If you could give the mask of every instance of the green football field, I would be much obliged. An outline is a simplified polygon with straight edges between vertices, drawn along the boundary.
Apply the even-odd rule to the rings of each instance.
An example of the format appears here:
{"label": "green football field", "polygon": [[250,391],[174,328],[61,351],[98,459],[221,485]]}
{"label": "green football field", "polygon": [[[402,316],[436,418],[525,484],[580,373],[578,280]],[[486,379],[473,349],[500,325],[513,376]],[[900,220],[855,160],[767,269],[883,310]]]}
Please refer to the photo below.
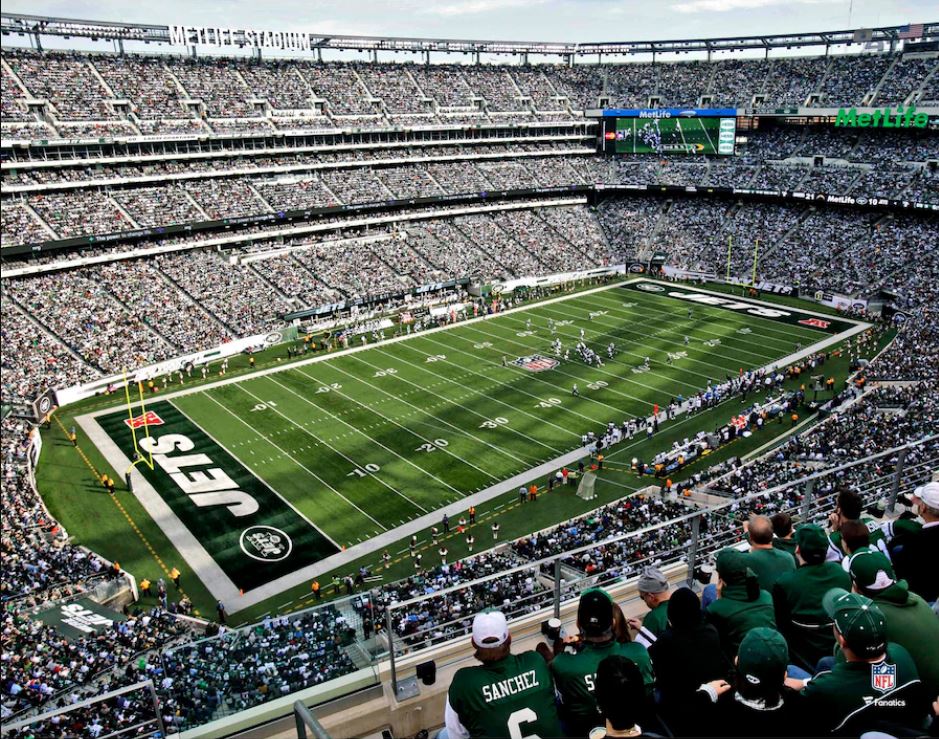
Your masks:
{"label": "green football field", "polygon": [[[687,397],[739,371],[769,365],[809,347],[834,342],[857,324],[778,305],[763,304],[685,287],[642,280],[539,303],[531,307],[330,356],[320,357],[148,400],[147,427],[137,420],[136,448],[154,467],[138,464],[133,493],[215,598],[244,592],[243,605],[253,605],[345,562],[395,543],[439,520],[441,508],[503,494],[514,477],[531,479],[539,467],[579,453],[582,434],[631,417],[645,417],[674,398]],[[117,406],[78,419],[114,470],[124,469],[136,450],[126,407]],[[582,333],[586,343],[603,358],[603,366],[587,366],[573,350]],[[556,357],[551,342],[559,338],[570,358]],[[616,344],[612,360],[606,355],[609,343]]]}

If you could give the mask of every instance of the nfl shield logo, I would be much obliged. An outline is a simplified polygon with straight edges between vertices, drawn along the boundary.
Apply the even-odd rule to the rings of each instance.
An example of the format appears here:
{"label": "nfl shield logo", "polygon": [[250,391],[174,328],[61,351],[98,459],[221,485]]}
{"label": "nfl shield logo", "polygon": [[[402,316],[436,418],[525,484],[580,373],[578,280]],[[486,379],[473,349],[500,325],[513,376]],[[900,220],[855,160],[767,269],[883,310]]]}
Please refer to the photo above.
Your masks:
{"label": "nfl shield logo", "polygon": [[532,372],[541,372],[555,368],[559,365],[558,360],[538,354],[518,358],[511,363],[514,365]]}
{"label": "nfl shield logo", "polygon": [[896,682],[896,665],[884,663],[872,665],[872,676],[871,674],[872,687],[879,692],[884,693],[894,689]]}

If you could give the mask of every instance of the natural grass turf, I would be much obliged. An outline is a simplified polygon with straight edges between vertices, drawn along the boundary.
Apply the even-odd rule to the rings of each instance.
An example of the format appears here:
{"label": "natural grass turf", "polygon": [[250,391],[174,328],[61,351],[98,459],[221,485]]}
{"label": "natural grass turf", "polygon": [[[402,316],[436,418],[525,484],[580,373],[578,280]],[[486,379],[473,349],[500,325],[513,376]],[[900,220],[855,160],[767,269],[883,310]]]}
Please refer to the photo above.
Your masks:
{"label": "natural grass turf", "polygon": [[[686,394],[737,369],[765,364],[823,336],[719,309],[695,306],[688,322],[685,303],[666,310],[662,298],[606,291],[442,332],[176,399],[174,403],[339,541],[349,543],[434,508],[579,445],[579,433],[631,415],[648,414],[654,401],[663,406],[673,394]],[[154,580],[161,568],[113,502],[90,479],[82,481],[84,465],[59,432],[46,437],[39,481],[53,512],[87,546],[121,562],[126,569]],[[522,535],[617,499],[646,483],[629,473],[606,470],[599,481],[596,500],[585,503],[566,490],[543,496],[536,505],[514,507],[515,492],[478,507],[477,552],[492,544],[488,518],[498,509],[502,540]],[[575,322],[558,328],[566,347],[572,346],[583,326],[589,344],[600,351],[610,339],[617,342],[617,359],[601,368],[589,368],[577,360],[540,375],[501,366],[501,358],[536,352],[548,355],[547,317]],[[183,586],[203,613],[212,613],[214,602],[133,496],[121,492],[118,499],[166,566],[183,570]],[[723,407],[663,429],[651,442],[636,446],[636,455],[646,457],[699,429],[712,429],[726,421],[730,409]],[[373,522],[342,503],[327,486],[316,487],[277,447],[295,457],[304,453],[345,497],[362,502]],[[244,622],[265,611],[288,610],[308,604],[304,585],[237,615]],[[688,351],[691,359],[652,373],[633,374],[631,368],[649,354],[657,371],[666,351]],[[778,429],[774,427],[708,457],[707,463],[760,446]],[[384,575],[390,579],[410,574],[411,564],[406,554]],[[381,466],[378,475],[349,476],[353,469],[370,463]],[[448,542],[451,558],[466,553],[461,536]],[[848,371],[844,360],[834,360],[825,371],[840,377]],[[414,450],[437,439],[447,439],[447,446],[428,453]],[[509,424],[480,430],[485,419],[508,418]],[[271,401],[277,403],[279,414],[249,409]],[[107,468],[97,451],[84,448],[94,465]],[[571,398],[569,386],[577,380],[583,397]],[[742,341],[736,331],[746,325],[755,332]],[[702,340],[721,338],[720,347],[698,346]],[[553,397],[562,403],[538,408],[540,401]],[[361,560],[374,567],[380,551]],[[525,335],[528,316],[537,335]],[[425,562],[436,562],[436,550],[425,554]],[[683,346],[685,332],[693,338],[690,349]],[[608,383],[592,391],[587,385],[598,381]],[[355,572],[356,562],[338,574]],[[608,311],[589,320],[590,311]],[[102,505],[88,505],[91,495]],[[404,542],[390,551],[396,557]]]}

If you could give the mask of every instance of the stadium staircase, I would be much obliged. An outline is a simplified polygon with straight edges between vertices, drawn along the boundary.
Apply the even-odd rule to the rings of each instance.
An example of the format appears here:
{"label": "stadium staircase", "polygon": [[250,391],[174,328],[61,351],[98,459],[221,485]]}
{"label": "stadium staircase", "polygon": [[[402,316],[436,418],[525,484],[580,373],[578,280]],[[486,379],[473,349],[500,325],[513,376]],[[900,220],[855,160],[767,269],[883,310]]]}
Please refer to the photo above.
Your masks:
{"label": "stadium staircase", "polygon": [[533,211],[536,218],[537,218],[543,222],[547,231],[556,235],[557,238],[568,245],[573,249],[583,255],[585,259],[590,257],[581,247],[581,245],[572,241],[563,233],[557,229],[545,218],[540,210],[537,209]]}
{"label": "stadium staircase", "polygon": [[875,105],[878,96],[885,82],[891,77],[894,70],[901,61],[901,55],[897,54],[893,58],[891,63],[885,71],[876,85],[864,98],[861,102],[862,105]]}
{"label": "stadium staircase", "polygon": [[435,265],[421,252],[415,247],[411,241],[412,236],[410,232],[406,232],[408,235],[408,239],[403,241],[404,249],[415,255],[420,262],[427,266],[430,270],[441,273],[446,273],[446,270],[440,268]]}
{"label": "stadium staircase", "polygon": [[186,288],[160,267],[159,262],[153,262],[163,280],[181,293],[184,297],[184,301],[187,300],[192,302],[208,315],[214,322],[235,338],[239,335],[235,329],[227,324],[214,312],[195,296],[189,292]]}
{"label": "stadium staircase", "polygon": [[195,209],[199,213],[203,220],[207,221],[212,220],[199,203],[194,199],[189,191],[184,187],[179,187],[179,191],[183,194],[184,197]]}
{"label": "stadium staircase", "polygon": [[39,213],[35,211],[25,198],[18,201],[21,205],[38,223],[49,235],[54,240],[60,239],[60,236],[45,219],[41,217]]}
{"label": "stadium staircase", "polygon": [[920,86],[916,88],[907,101],[914,105],[924,102],[929,102],[934,105],[936,101],[924,101],[926,92],[934,79],[939,78],[939,65],[934,65],[924,78]]}
{"label": "stadium staircase", "polygon": [[109,194],[106,194],[103,199],[106,203],[112,206],[136,229],[141,227],[139,223],[134,219],[128,211],[124,208]]}
{"label": "stadium staircase", "polygon": [[29,310],[10,295],[4,292],[3,297],[4,304],[8,302],[10,307],[24,316],[36,329],[40,333],[49,337],[50,340],[60,345],[80,364],[95,373],[101,372],[100,368],[88,362],[86,358],[79,353],[75,347],[66,341],[59,335],[50,328],[38,320]]}
{"label": "stadium staircase", "polygon": [[[819,102],[824,103],[822,91],[825,89],[825,85],[831,73],[833,65],[833,61],[831,57],[828,57],[825,68],[822,74],[815,89],[809,93],[809,97],[816,96],[819,100]],[[803,141],[805,136],[806,131],[803,131]]]}
{"label": "stadium staircase", "polygon": [[[452,225],[454,229],[464,237],[464,239],[483,253],[495,264],[503,264],[503,260],[498,259],[491,251],[483,246],[478,239],[471,234],[465,226],[459,225],[454,221]],[[508,267],[505,267],[507,273],[511,276],[516,277],[515,273],[511,271]]]}
{"label": "stadium staircase", "polygon": [[[287,301],[291,303],[295,303],[299,300],[297,297],[286,293],[274,282],[261,273],[253,264],[243,264],[240,268],[249,270],[264,284],[269,285],[273,291],[282,297]],[[281,257],[282,258],[289,258],[289,256]]]}
{"label": "stadium staircase", "polygon": [[312,265],[308,264],[301,259],[299,255],[292,255],[309,273],[313,274],[316,281],[346,298],[352,297],[349,293],[341,288],[334,285],[329,282],[323,277],[316,273]]}
{"label": "stadium staircase", "polygon": [[263,206],[266,211],[270,213],[276,212],[274,207],[270,204],[248,179],[243,180],[247,187],[257,198]]}
{"label": "stadium staircase", "polygon": [[852,193],[856,187],[860,184],[868,170],[859,168],[854,171],[852,179],[847,183],[841,194],[848,195]]}
{"label": "stadium staircase", "polygon": [[418,255],[423,262],[429,265],[434,269],[440,271],[445,271],[431,261],[431,259],[413,242],[420,242],[429,241],[440,246],[440,252],[445,253],[446,249],[451,248],[451,245],[446,245],[430,231],[416,235],[413,231],[405,229],[408,236],[407,242],[411,250]]}

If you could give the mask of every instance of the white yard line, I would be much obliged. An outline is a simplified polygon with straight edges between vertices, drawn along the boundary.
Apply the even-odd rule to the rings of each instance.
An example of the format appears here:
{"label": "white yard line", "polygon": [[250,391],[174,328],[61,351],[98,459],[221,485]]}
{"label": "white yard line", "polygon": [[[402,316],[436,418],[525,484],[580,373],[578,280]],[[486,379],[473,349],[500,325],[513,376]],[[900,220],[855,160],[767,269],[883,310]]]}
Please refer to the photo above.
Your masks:
{"label": "white yard line", "polygon": [[[580,435],[576,434],[570,430],[549,422],[521,408],[501,400],[489,394],[489,392],[462,385],[459,379],[445,377],[435,373],[431,370],[404,358],[395,355],[382,348],[377,350],[383,355],[388,357],[390,361],[399,362],[433,375],[445,381],[472,392],[513,411],[518,412],[542,424],[548,425],[566,434],[579,439]],[[515,391],[511,384],[496,381],[493,386],[501,388],[508,387]],[[416,351],[425,356],[431,356],[410,346],[411,351]],[[444,364],[458,366],[450,360],[442,360]],[[461,376],[460,378],[475,374],[471,371]],[[435,383],[428,387],[435,387],[440,383]],[[561,450],[553,449],[557,452]]]}
{"label": "white yard line", "polygon": [[[539,352],[539,347],[530,343],[493,334],[474,327],[472,330],[499,341],[524,347],[527,353]],[[607,386],[604,390],[637,403],[641,405],[647,403],[647,400],[631,394],[616,390],[611,386]],[[594,372],[621,382],[629,382],[630,380],[617,374],[611,373],[599,367],[587,367]],[[584,378],[559,369],[566,364],[562,361],[553,372],[570,378],[575,382],[586,382]],[[622,413],[622,408],[618,409],[613,406],[607,406]],[[653,391],[652,387],[644,386],[648,391]],[[550,355],[546,349],[543,354]],[[653,390],[657,392],[664,392],[661,390]]]}
{"label": "white yard line", "polygon": [[[301,431],[349,462],[353,469],[358,468],[360,465],[345,454],[313,433],[303,427],[303,425],[295,421],[272,405],[268,408],[292,425]],[[372,476],[375,481],[392,492],[421,510],[426,512],[426,509],[410,500],[407,496],[377,476]],[[243,384],[239,384],[238,389],[254,398],[260,403],[266,402],[246,388]],[[214,397],[213,399],[217,404],[218,402]],[[368,517],[375,521],[375,519],[370,516]],[[331,485],[331,489],[336,490]],[[237,415],[230,411],[233,415]]]}
{"label": "white yard line", "polygon": [[[799,325],[781,324],[775,319],[750,314],[738,313],[722,308],[698,303],[685,302],[679,304],[689,307],[693,307],[705,313],[708,317],[734,316],[750,318],[758,328],[754,330],[754,335],[758,335],[772,342],[787,345],[791,343],[790,339],[794,330],[825,335],[831,335],[826,332]],[[602,296],[596,296],[589,303],[601,306],[610,306],[610,309],[626,316],[637,316],[642,317],[643,311],[626,308],[624,304],[612,297]],[[670,311],[646,305],[642,309],[667,317],[675,315]],[[696,329],[699,333],[708,334],[715,338],[727,338],[718,332],[712,332],[702,327]],[[656,297],[653,293],[630,293],[623,294]],[[789,330],[775,328],[773,324],[786,326]],[[666,295],[658,295],[671,300],[677,300]]]}
{"label": "white yard line", "polygon": [[180,413],[218,446],[225,451],[238,463],[244,467],[263,485],[272,493],[279,498],[312,528],[318,532],[338,549],[341,549],[341,544],[332,539],[329,535],[315,524],[289,500],[282,495],[265,480],[263,476],[250,467],[247,461],[236,454],[223,444],[206,429],[192,419],[181,409],[170,401],[166,401]]}
{"label": "white yard line", "polygon": [[[495,366],[501,369],[505,369],[501,364],[486,360],[478,355],[451,345],[440,344],[439,342],[434,342],[441,346],[468,356],[478,361]],[[541,401],[543,398],[528,392],[521,388],[517,388],[510,382],[506,382],[496,381],[499,387],[509,387],[513,392],[523,394],[537,401]],[[539,418],[515,406],[503,403],[509,407],[513,408],[556,428],[566,433],[573,434],[570,430]],[[557,409],[578,417],[590,423],[597,423],[596,420],[560,406],[556,406]],[[485,375],[475,371],[469,370],[469,374],[489,380],[493,379],[491,376]],[[464,369],[466,368],[449,359],[442,360],[445,364]],[[407,348],[424,356],[431,356],[430,354],[412,346],[408,346]],[[563,392],[567,392],[552,383],[547,383],[551,388]],[[533,373],[531,379],[547,382]],[[574,434],[575,438],[580,438],[580,434]],[[409,362],[403,358],[399,361]],[[466,341],[473,341],[467,338]],[[516,380],[519,375],[515,375]],[[388,355],[394,358],[394,355]]]}
{"label": "white yard line", "polygon": [[[226,603],[237,602],[239,590],[221,567],[180,519],[164,499],[135,467],[130,469],[131,492],[147,513],[214,597],[221,599]],[[127,470],[131,466],[131,461],[91,415],[86,414],[75,419],[87,438],[92,442],[115,470]]]}
{"label": "white yard line", "polygon": [[[259,587],[240,597],[224,573],[141,474],[134,471],[134,494],[215,597],[223,598],[231,614],[261,602],[289,588],[294,587],[417,533],[437,523],[444,514],[456,517],[471,505],[480,505],[521,485],[586,456],[587,448],[579,448],[439,509],[430,512],[307,567]],[[76,417],[76,421],[115,469],[124,469],[131,464],[94,419],[99,416],[127,409],[119,405]],[[372,349],[374,344],[307,359],[254,373],[164,395],[159,399],[169,399],[284,371],[345,355]],[[505,315],[614,289],[629,283],[623,282],[556,298],[455,324],[388,340],[381,345],[425,337],[430,334],[501,317]],[[869,328],[870,324],[849,319],[839,319],[854,326],[767,365],[767,370],[790,364]],[[810,316],[831,317],[796,308],[746,298],[746,302]],[[609,453],[608,460],[646,442],[644,434]],[[670,430],[695,420],[697,416],[683,416],[669,425]],[[268,438],[269,443],[314,477],[319,478]],[[372,520],[378,522],[329,485],[323,484]],[[690,288],[696,292],[703,292],[729,299],[734,297],[700,288]],[[263,436],[239,416],[231,414],[257,434]],[[582,415],[591,427],[599,422]],[[231,413],[225,406],[212,398],[221,408]],[[458,348],[459,353],[475,356]],[[222,587],[227,582],[230,588]]]}
{"label": "white yard line", "polygon": [[[438,341],[431,339],[429,340],[443,348],[449,348],[450,351],[456,351],[472,357],[478,361],[482,361],[497,368],[504,369],[500,363],[495,361],[487,360],[472,353]],[[539,375],[541,373],[530,373],[532,380],[537,381],[548,386],[555,393],[564,395],[568,395],[572,392],[570,388],[564,388]],[[584,394],[579,398],[601,406],[608,411],[615,411],[622,414],[622,409],[615,407]],[[592,424],[601,423],[596,419],[594,419],[572,410],[564,408],[562,405],[556,405],[555,408],[566,411],[583,419]],[[545,398],[525,392],[525,393],[536,400],[540,401]],[[500,352],[493,346],[490,350],[498,354]],[[574,378],[582,382],[586,381],[582,378]],[[518,392],[524,392],[519,389]]]}
{"label": "white yard line", "polygon": [[380,529],[385,530],[388,528],[382,524],[353,502],[301,462],[292,454],[279,445],[242,418],[233,412],[223,404],[207,393],[206,397],[216,404],[238,421],[279,451],[283,456],[289,459],[299,467],[305,471],[325,487],[330,489],[352,507],[374,522]]}
{"label": "white yard line", "polygon": [[[283,365],[253,372],[247,375],[241,375],[160,395],[161,399],[168,399],[201,392],[223,386],[294,369],[300,367],[373,349],[377,346],[384,346],[423,338],[431,334],[448,331],[490,320],[495,320],[514,313],[530,310],[537,305],[546,305],[575,299],[595,293],[620,287],[636,280],[629,280],[544,300],[537,303],[520,306],[496,313],[475,317],[458,323],[437,327],[414,333],[390,338],[376,344],[368,344],[320,354],[310,358],[287,363]],[[94,417],[126,410],[126,405],[119,404],[85,414]]]}
{"label": "white yard line", "polygon": [[[485,421],[490,420],[488,417],[448,397],[439,395],[428,390],[427,389],[426,393],[446,402],[464,409],[469,413]],[[510,427],[503,427],[508,431],[523,438],[528,441],[543,447],[553,453],[557,454],[563,451],[542,442],[522,432]],[[432,374],[436,377],[441,377],[431,370],[403,359],[410,367]],[[419,385],[399,375],[392,375],[396,379],[406,383],[414,387],[424,389]],[[376,370],[381,370],[382,368],[365,361],[359,357],[357,360]],[[393,360],[395,359],[393,355],[389,355]],[[463,390],[471,390],[464,387]],[[514,409],[514,405],[509,407]]]}
{"label": "white yard line", "polygon": [[[386,391],[381,388],[338,367],[332,367],[337,371],[369,386],[383,394],[395,397],[418,412],[435,419],[457,433],[481,443],[515,462],[518,462],[518,455],[514,455],[479,438],[442,419],[437,418],[428,411]],[[491,479],[497,481],[498,477],[462,457],[452,452],[447,448],[441,448],[456,458],[481,472]],[[426,442],[433,443],[433,441],[425,438]]]}
{"label": "white yard line", "polygon": [[[600,316],[589,321],[589,323],[598,323],[605,327],[639,337],[640,340],[646,339],[650,335],[639,331],[632,331],[619,323],[611,324]],[[676,344],[686,335],[690,337],[696,332],[690,329],[687,333],[667,328],[666,325],[654,324],[655,332],[649,332],[654,336],[659,336],[663,334],[672,334],[678,337]],[[698,359],[692,359],[695,363],[704,365],[710,368],[726,372],[731,370],[720,365]],[[761,361],[771,358],[772,354],[759,353],[735,348],[735,350],[745,354],[751,354]],[[702,355],[724,357],[718,352],[705,350],[698,345],[694,349]],[[622,320],[633,321],[644,318],[640,312],[636,314],[621,314]],[[657,311],[649,308],[650,312],[674,318],[675,314],[664,311]],[[702,332],[710,334],[716,339],[726,340],[727,336],[713,332]],[[688,370],[693,373],[702,377],[708,376]],[[606,308],[608,313],[613,312],[613,308]],[[639,355],[632,353],[635,357]]]}
{"label": "white yard line", "polygon": [[[430,477],[459,495],[463,495],[466,491],[459,490],[429,471],[419,466],[365,432],[309,400],[285,385],[270,376],[268,380],[275,383],[305,403],[317,409],[326,413],[332,418],[350,428],[357,433],[385,450],[422,474]],[[378,415],[412,434],[414,433],[401,424],[388,418],[371,407],[357,402],[349,396],[337,390],[331,390],[331,394],[338,395],[358,405],[367,411]],[[316,378],[300,370],[300,373],[316,382],[321,386],[329,386]],[[424,508],[412,500],[415,506],[426,512]],[[424,439],[420,435],[414,434],[416,437]]]}

